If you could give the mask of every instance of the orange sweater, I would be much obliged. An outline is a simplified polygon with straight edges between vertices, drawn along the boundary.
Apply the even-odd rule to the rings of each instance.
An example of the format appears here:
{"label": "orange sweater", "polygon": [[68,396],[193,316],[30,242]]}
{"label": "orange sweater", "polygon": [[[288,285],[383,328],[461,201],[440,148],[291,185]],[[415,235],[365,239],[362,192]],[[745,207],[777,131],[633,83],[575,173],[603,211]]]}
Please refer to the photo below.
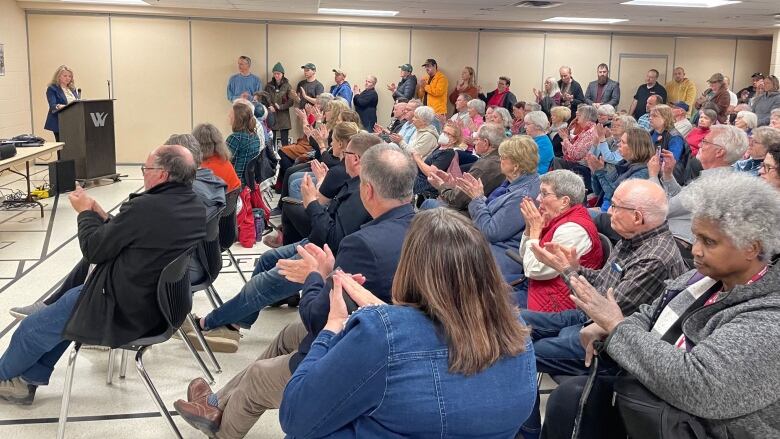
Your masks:
{"label": "orange sweater", "polygon": [[230,161],[222,159],[215,155],[202,161],[202,167],[210,169],[216,176],[220,178],[226,183],[228,192],[240,187],[241,186],[241,182],[236,173]]}

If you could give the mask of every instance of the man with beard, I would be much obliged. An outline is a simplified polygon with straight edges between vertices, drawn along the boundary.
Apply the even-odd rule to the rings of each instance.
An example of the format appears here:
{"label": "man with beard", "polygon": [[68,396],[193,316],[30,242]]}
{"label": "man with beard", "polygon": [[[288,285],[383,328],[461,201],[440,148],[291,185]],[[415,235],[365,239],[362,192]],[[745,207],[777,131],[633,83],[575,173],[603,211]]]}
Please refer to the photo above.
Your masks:
{"label": "man with beard", "polygon": [[603,104],[609,104],[616,108],[620,100],[620,90],[619,83],[609,78],[609,69],[607,65],[603,63],[598,65],[597,70],[597,80],[589,83],[585,96],[585,103],[592,105],[597,108]]}

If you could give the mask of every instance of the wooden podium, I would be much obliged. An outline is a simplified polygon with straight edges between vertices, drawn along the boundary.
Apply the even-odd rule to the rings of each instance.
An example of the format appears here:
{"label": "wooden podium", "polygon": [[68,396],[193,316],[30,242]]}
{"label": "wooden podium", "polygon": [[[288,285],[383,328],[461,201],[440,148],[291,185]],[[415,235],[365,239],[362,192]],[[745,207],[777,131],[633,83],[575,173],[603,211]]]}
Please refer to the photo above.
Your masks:
{"label": "wooden podium", "polygon": [[65,145],[60,158],[64,160],[74,160],[76,180],[83,186],[86,182],[107,179],[119,180],[119,175],[116,171],[115,138],[114,130],[113,99],[103,99],[101,100],[81,100],[75,101],[60,110],[59,115],[60,138]]}

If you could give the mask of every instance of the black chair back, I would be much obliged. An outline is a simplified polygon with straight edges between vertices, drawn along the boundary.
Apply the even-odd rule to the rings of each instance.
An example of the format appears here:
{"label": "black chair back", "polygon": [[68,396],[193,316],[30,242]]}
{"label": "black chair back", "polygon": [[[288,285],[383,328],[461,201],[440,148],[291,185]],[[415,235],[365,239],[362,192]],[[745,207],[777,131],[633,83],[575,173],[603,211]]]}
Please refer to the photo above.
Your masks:
{"label": "black chair back", "polygon": [[600,233],[598,235],[601,243],[603,255],[601,264],[602,268],[609,258],[613,247],[611,242],[608,237]]}
{"label": "black chair back", "polygon": [[221,220],[221,211],[220,215],[216,216],[209,221],[206,226],[206,238],[198,244],[197,249],[194,256],[207,276],[207,280],[209,284],[215,280],[222,267],[222,259],[221,255],[222,251],[220,243],[220,231],[219,227]]}
{"label": "black chair back", "polygon": [[169,337],[181,326],[192,307],[192,296],[188,268],[193,251],[192,247],[183,253],[167,265],[162,271],[159,278],[157,288],[157,295],[158,307],[168,325],[164,336]]}
{"label": "black chair back", "polygon": [[252,190],[253,192],[256,181],[256,176],[257,174],[256,169],[257,165],[260,155],[253,158],[248,162],[244,171],[244,179],[245,185],[249,187],[251,192]]}
{"label": "black chair back", "polygon": [[226,206],[221,215],[219,221],[219,239],[221,252],[223,252],[232,246],[237,241],[237,214],[236,210],[237,206],[237,202],[240,194],[241,188],[238,188],[226,194]]}

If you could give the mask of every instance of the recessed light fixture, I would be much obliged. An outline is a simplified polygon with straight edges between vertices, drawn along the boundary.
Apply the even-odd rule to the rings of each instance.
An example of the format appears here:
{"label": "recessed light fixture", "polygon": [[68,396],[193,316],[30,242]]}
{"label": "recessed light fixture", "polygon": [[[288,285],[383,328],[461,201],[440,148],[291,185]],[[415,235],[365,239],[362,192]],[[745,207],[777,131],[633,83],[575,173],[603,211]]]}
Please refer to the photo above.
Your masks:
{"label": "recessed light fixture", "polygon": [[620,3],[625,5],[646,6],[674,7],[687,8],[711,8],[735,4],[742,3],[741,1],[733,0],[632,0],[626,2]]}
{"label": "recessed light fixture", "polygon": [[627,19],[605,18],[596,18],[574,17],[554,17],[543,20],[545,22],[561,23],[578,24],[611,24],[628,21]]}
{"label": "recessed light fixture", "polygon": [[144,6],[149,6],[149,4],[142,0],[61,0],[62,2],[69,3],[99,4],[110,5],[121,5]]}
{"label": "recessed light fixture", "polygon": [[400,11],[379,10],[357,9],[328,8],[327,8],[318,8],[318,14],[339,15],[370,16],[373,17],[390,17],[398,15]]}

